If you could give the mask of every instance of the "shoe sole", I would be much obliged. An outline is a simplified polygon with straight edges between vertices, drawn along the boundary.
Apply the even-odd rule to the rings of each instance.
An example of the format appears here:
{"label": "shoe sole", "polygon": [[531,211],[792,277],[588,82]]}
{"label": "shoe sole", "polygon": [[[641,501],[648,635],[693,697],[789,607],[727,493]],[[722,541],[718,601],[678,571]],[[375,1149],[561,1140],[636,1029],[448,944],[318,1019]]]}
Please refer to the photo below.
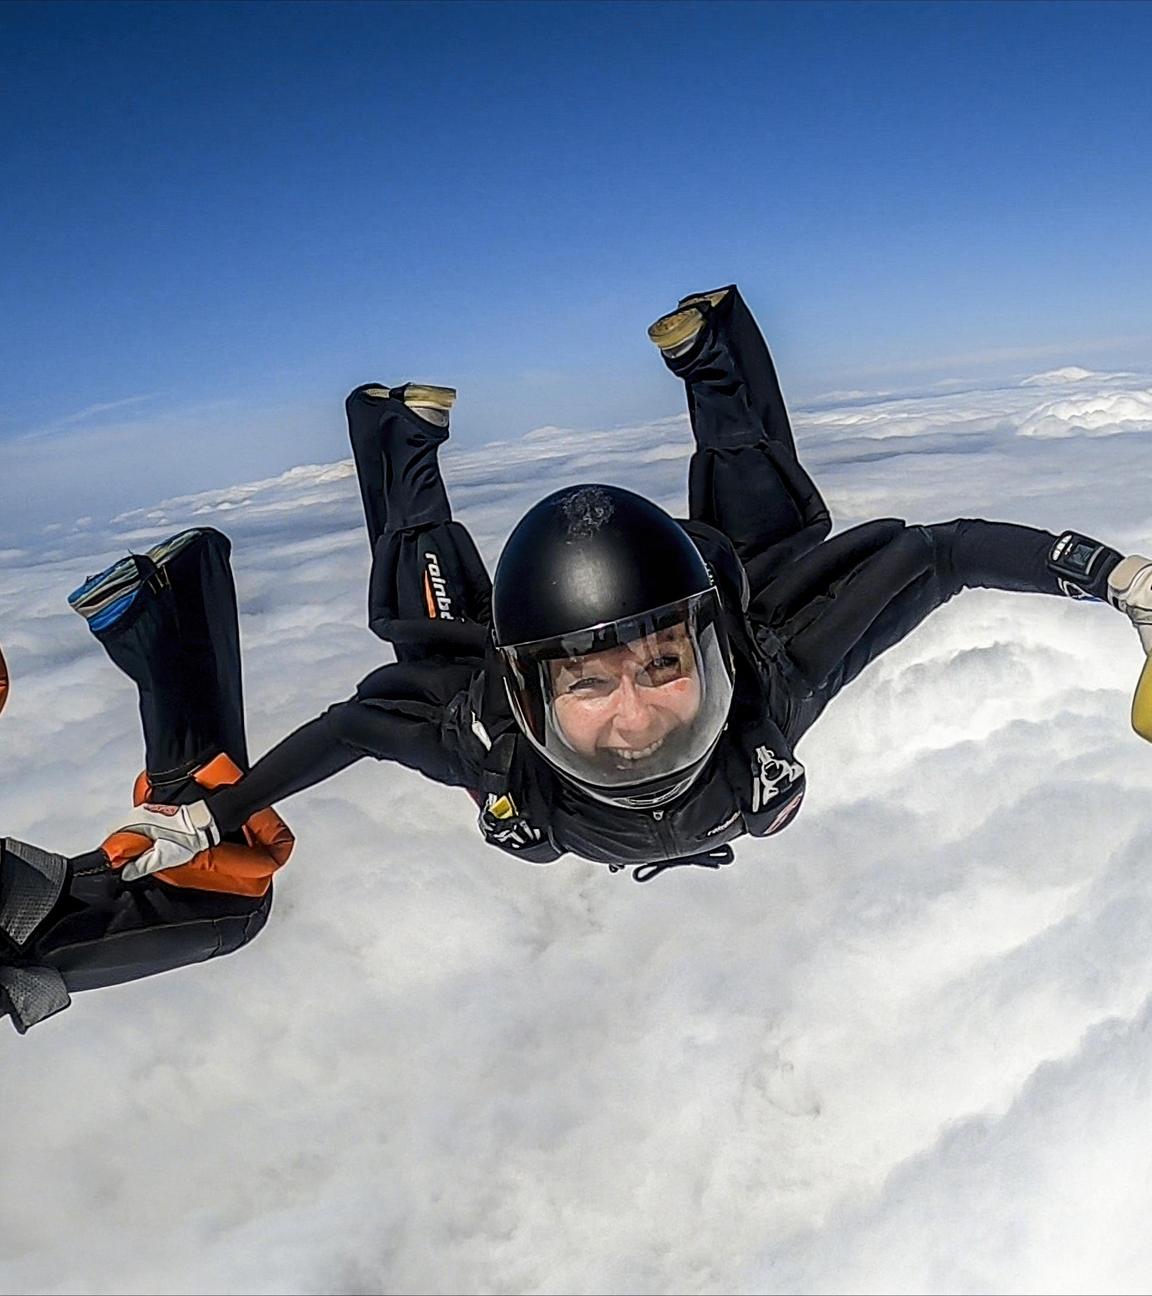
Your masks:
{"label": "shoe sole", "polygon": [[731,290],[729,287],[719,290],[691,295],[681,300],[677,305],[681,308],[696,304],[702,304],[706,303],[712,307],[716,307],[727,297]]}
{"label": "shoe sole", "polygon": [[132,606],[140,592],[139,586],[107,606],[97,614],[87,618],[90,629],[95,632],[108,627],[118,620]]}
{"label": "shoe sole", "polygon": [[457,398],[457,389],[429,385],[409,384],[403,388],[402,400],[404,404],[410,407],[425,407],[446,411],[450,411]]}
{"label": "shoe sole", "polygon": [[[99,630],[113,623],[132,605],[147,577],[138,556],[130,554],[87,581],[67,597],[68,604],[88,622],[91,629]],[[201,529],[188,529],[147,550],[147,557],[155,568],[161,569],[202,534]]]}
{"label": "shoe sole", "polygon": [[74,610],[89,620],[113,602],[138,589],[141,579],[139,565],[134,556],[130,555],[89,579],[69,595],[67,601]]}
{"label": "shoe sole", "polygon": [[199,537],[202,533],[200,529],[193,528],[180,533],[153,547],[147,551],[147,555],[157,567],[162,567],[174,557]]}
{"label": "shoe sole", "polygon": [[650,340],[662,350],[669,350],[680,346],[689,341],[698,334],[704,323],[704,315],[694,305],[684,309],[679,309],[657,319],[647,330]]}

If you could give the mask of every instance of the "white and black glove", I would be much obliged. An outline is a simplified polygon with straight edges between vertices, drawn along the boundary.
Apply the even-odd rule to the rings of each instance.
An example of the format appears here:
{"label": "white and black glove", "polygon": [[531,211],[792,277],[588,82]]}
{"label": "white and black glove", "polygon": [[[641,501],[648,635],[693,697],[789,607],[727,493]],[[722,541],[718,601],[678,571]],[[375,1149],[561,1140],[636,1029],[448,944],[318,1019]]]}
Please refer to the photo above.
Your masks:
{"label": "white and black glove", "polygon": [[1109,574],[1107,583],[1109,601],[1128,616],[1139,633],[1142,646],[1146,654],[1152,653],[1152,559],[1138,555],[1132,555],[1123,559]]}
{"label": "white and black glove", "polygon": [[181,806],[146,803],[136,807],[133,818],[118,828],[115,832],[137,834],[151,839],[155,844],[139,856],[124,865],[121,875],[125,881],[132,881],[159,871],[186,864],[197,854],[219,844],[221,835],[206,802],[201,801]]}

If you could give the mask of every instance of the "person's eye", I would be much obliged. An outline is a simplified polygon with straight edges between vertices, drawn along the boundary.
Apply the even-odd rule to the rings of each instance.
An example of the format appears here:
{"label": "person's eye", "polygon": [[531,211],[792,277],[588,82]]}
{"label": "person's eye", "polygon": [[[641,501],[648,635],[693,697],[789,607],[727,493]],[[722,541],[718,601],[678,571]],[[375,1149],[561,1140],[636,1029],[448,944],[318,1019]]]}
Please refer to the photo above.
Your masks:
{"label": "person's eye", "polygon": [[570,684],[566,691],[575,694],[595,695],[606,691],[609,686],[605,677],[584,676]]}
{"label": "person's eye", "polygon": [[678,654],[665,654],[652,659],[646,668],[645,674],[650,682],[654,685],[666,683],[678,678],[683,674],[683,664]]}

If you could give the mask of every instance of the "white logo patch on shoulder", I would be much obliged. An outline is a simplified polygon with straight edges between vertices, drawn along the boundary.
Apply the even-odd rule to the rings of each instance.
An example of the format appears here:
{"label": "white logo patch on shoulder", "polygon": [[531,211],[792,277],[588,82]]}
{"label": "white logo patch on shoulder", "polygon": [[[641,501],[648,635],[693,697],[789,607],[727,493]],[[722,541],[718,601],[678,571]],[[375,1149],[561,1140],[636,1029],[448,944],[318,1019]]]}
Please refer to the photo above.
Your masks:
{"label": "white logo patch on shoulder", "polygon": [[755,814],[804,776],[804,767],[797,762],[780,759],[767,745],[756,748],[756,760],[752,772],[752,810]]}

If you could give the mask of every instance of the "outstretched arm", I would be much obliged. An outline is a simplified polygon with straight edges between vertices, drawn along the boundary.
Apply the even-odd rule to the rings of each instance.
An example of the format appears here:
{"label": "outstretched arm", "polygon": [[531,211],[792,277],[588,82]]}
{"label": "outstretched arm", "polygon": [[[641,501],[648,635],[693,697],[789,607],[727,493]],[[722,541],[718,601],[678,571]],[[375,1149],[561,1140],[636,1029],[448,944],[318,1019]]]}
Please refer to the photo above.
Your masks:
{"label": "outstretched arm", "polygon": [[928,615],[964,588],[985,588],[1108,600],[1108,576],[1120,561],[1120,553],[1080,536],[1064,544],[1065,537],[1025,526],[969,518],[928,526],[907,526],[896,519],[882,519],[842,533],[784,571],[763,593],[752,609],[754,620],[768,623],[759,633],[771,656],[783,652],[787,667],[799,676],[786,726],[795,740],[809,727],[830,699],[874,659],[909,633]]}
{"label": "outstretched arm", "polygon": [[209,794],[208,805],[220,833],[237,830],[253,812],[280,802],[292,795],[329,778],[370,753],[345,741],[338,716],[343,709],[358,704],[351,702],[332,707],[314,720],[306,723],[275,746],[238,782]]}
{"label": "outstretched arm", "polygon": [[125,829],[153,837],[159,848],[136,863],[134,875],[172,866],[175,850],[187,856],[213,845],[220,837],[241,827],[252,815],[329,778],[365,756],[398,762],[450,787],[467,783],[457,753],[445,740],[442,721],[445,709],[456,693],[468,686],[474,668],[441,661],[398,663],[378,669],[361,682],[353,698],[333,706],[286,737],[257,762],[239,781],[210,792],[204,802],[178,808],[142,806]]}

